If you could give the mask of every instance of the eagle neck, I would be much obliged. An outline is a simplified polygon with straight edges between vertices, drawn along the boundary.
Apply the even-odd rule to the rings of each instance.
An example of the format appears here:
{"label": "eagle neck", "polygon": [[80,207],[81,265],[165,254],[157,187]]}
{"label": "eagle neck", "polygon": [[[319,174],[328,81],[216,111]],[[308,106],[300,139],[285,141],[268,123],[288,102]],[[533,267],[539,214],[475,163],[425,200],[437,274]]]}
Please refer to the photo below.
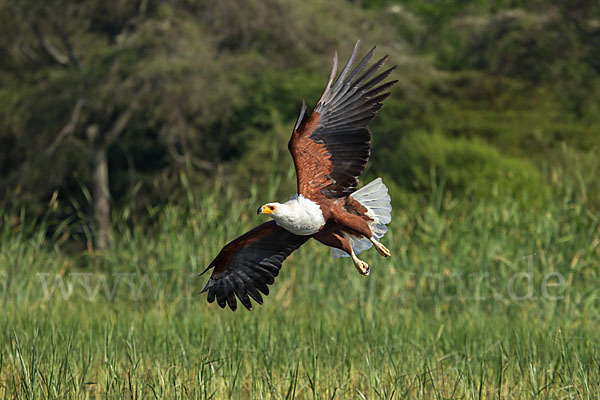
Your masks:
{"label": "eagle neck", "polygon": [[325,220],[319,204],[301,195],[297,195],[288,201],[280,205],[275,213],[273,213],[273,217],[278,225],[295,234],[300,235],[311,235],[317,233],[325,224]]}

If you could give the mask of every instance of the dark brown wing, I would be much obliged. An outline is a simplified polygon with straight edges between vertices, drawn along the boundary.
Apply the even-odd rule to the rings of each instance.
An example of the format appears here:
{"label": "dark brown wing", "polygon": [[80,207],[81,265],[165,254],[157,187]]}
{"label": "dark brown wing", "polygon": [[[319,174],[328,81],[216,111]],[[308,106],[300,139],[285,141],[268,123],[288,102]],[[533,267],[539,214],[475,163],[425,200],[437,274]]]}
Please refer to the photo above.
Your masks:
{"label": "dark brown wing", "polygon": [[293,158],[297,173],[298,193],[314,200],[324,195],[330,198],[344,197],[356,190],[358,178],[365,168],[370,155],[371,135],[368,125],[382,106],[382,101],[391,94],[387,91],[396,81],[380,83],[388,77],[395,67],[389,69],[378,75],[374,75],[389,57],[384,57],[368,68],[366,68],[377,47],[373,47],[351,72],[350,71],[357,58],[359,43],[358,41],[350,59],[333,85],[333,81],[337,72],[337,53],[334,57],[334,63],[328,84],[320,100],[310,116],[306,117],[306,105],[304,104],[288,145]]}
{"label": "dark brown wing", "polygon": [[214,268],[212,275],[201,293],[208,291],[207,300],[212,303],[216,298],[218,305],[224,309],[227,304],[234,312],[237,308],[236,296],[248,310],[252,309],[250,297],[262,305],[261,291],[266,296],[269,292],[268,285],[273,284],[275,278],[278,274],[284,260],[295,250],[312,237],[296,235],[279,226],[273,220],[260,225],[234,240],[225,246],[218,255],[209,265],[205,271]]}

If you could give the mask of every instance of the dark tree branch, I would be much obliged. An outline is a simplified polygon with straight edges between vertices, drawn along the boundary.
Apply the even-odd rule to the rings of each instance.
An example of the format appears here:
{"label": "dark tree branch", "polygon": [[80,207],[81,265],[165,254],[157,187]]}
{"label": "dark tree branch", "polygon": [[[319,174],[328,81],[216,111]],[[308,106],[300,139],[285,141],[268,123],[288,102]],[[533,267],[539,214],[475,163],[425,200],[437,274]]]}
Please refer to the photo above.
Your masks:
{"label": "dark tree branch", "polygon": [[38,24],[36,23],[32,23],[32,28],[41,46],[50,57],[57,63],[62,66],[68,67],[69,63],[69,58],[60,52],[60,50],[54,46],[50,40],[43,34]]}
{"label": "dark tree branch", "polygon": [[56,137],[52,144],[48,147],[46,151],[47,155],[52,155],[55,151],[62,143],[66,137],[70,135],[76,128],[79,121],[82,108],[85,104],[85,100],[79,99],[76,103],[72,113],[71,118],[68,124],[63,127]]}
{"label": "dark tree branch", "polygon": [[214,171],[215,167],[215,164],[209,161],[196,158],[191,155],[192,154],[186,153],[182,154],[178,152],[173,141],[169,140],[167,144],[168,149],[171,156],[176,162],[183,164],[190,164],[196,167],[201,170],[208,171]]}
{"label": "dark tree branch", "polygon": [[21,43],[19,47],[20,51],[30,60],[34,63],[36,64],[40,64],[42,63],[38,55],[30,48],[26,45],[22,43]]}
{"label": "dark tree branch", "polygon": [[66,49],[68,53],[68,57],[71,65],[78,69],[81,69],[81,64],[78,58],[75,53],[71,42],[65,32],[54,22],[53,28],[56,33],[60,39]]}
{"label": "dark tree branch", "polygon": [[121,134],[125,129],[130,120],[134,113],[141,99],[145,93],[149,90],[150,86],[149,84],[145,84],[137,91],[128,107],[117,119],[114,123],[109,129],[103,136],[102,141],[102,145],[106,147],[110,146]]}
{"label": "dark tree branch", "polygon": [[127,164],[128,173],[129,179],[129,190],[133,189],[137,180],[136,175],[137,177],[137,172],[135,166],[135,161],[133,156],[130,151],[127,150],[121,143],[117,143],[118,148],[122,151],[125,157]]}

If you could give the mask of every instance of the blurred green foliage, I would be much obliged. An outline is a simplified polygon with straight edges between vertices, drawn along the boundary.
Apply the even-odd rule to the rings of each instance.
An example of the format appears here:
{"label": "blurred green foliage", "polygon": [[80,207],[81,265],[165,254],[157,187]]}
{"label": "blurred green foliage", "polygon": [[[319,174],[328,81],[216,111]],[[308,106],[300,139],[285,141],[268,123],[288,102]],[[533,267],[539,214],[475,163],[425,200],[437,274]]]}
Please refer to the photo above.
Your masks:
{"label": "blurred green foliage", "polygon": [[[513,196],[523,191],[539,192],[541,184],[540,174],[536,168],[528,161],[502,154],[495,148],[478,139],[460,138],[452,139],[437,133],[415,132],[403,137],[396,148],[390,150],[382,162],[385,170],[395,170],[398,177],[397,182],[404,187],[429,192],[443,183],[452,194],[473,194],[479,197],[490,198],[493,192],[497,194],[499,184],[509,188],[509,194]],[[398,158],[396,154],[404,154]]]}
{"label": "blurred green foliage", "polygon": [[[392,78],[400,80],[372,127],[375,149],[368,175],[381,175],[410,198],[431,195],[432,183],[443,184],[455,196],[475,194],[486,199],[499,183],[509,191],[538,193],[540,187],[576,164],[594,164],[600,143],[600,5],[594,1],[443,0],[285,1],[174,1],[142,0],[115,4],[98,0],[49,2],[0,0],[0,202],[9,209],[27,208],[33,214],[44,214],[49,200],[57,191],[63,216],[89,213],[92,182],[93,132],[106,133],[139,97],[139,103],[121,135],[107,147],[111,199],[118,204],[135,196],[139,208],[132,213],[139,216],[154,205],[175,200],[183,193],[179,173],[184,170],[194,187],[209,187],[217,176],[245,191],[253,183],[268,184],[274,164],[280,171],[292,168],[285,146],[302,100],[313,106],[325,86],[334,48],[346,59],[356,39],[362,39],[363,50],[377,42],[379,55],[390,54],[390,64],[399,65]],[[596,207],[600,197],[591,175],[575,179],[586,184],[590,205]],[[293,193],[293,174],[290,181],[282,186]]]}

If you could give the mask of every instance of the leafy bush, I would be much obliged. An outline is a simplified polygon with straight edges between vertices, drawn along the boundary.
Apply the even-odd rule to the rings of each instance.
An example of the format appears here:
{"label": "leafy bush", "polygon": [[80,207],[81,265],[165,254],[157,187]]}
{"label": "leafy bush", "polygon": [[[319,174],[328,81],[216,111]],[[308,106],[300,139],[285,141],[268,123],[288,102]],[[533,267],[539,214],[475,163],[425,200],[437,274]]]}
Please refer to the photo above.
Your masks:
{"label": "leafy bush", "polygon": [[540,189],[541,181],[539,172],[530,162],[505,155],[479,139],[459,138],[450,138],[438,133],[415,132],[404,137],[395,149],[391,148],[383,151],[383,167],[402,187],[430,191],[444,185],[451,193],[463,192],[483,198],[492,198],[500,195],[524,193],[528,195],[534,194]]}

